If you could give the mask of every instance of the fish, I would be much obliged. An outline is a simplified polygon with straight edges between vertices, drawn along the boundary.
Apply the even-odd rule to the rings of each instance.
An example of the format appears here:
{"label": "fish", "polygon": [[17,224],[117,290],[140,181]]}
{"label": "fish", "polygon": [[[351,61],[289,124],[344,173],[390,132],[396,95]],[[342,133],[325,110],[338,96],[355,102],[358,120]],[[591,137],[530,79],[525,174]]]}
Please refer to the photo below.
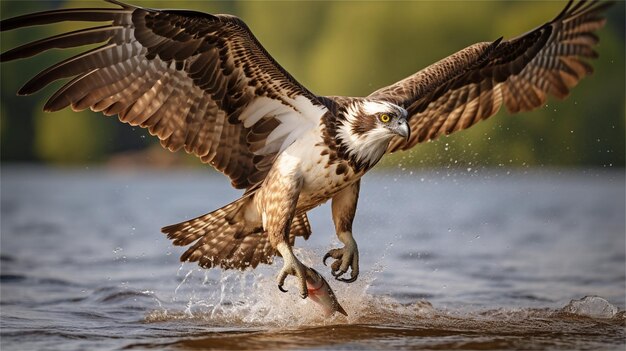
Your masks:
{"label": "fish", "polygon": [[337,300],[336,296],[327,281],[315,270],[307,266],[306,278],[306,282],[308,293],[308,297],[322,308],[325,317],[327,318],[331,316],[337,311],[345,316],[349,316],[347,313]]}

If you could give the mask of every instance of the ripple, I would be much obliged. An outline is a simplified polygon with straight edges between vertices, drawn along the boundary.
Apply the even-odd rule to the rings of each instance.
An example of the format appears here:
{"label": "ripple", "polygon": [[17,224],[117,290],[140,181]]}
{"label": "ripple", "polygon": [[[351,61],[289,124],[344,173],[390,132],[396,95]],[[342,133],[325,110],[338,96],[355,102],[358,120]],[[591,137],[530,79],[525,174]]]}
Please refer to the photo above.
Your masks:
{"label": "ripple", "polygon": [[61,224],[50,222],[27,222],[29,223],[15,224],[11,230],[22,235],[47,235],[45,236],[55,235],[63,233]]}
{"label": "ripple", "polygon": [[140,291],[115,287],[104,287],[96,290],[90,295],[90,299],[98,303],[111,305],[130,304],[132,308],[144,308],[140,304],[140,300],[159,300],[153,292],[149,291]]}
{"label": "ripple", "polygon": [[430,299],[434,297],[435,296],[434,294],[426,293],[417,293],[405,292],[402,292],[398,293],[393,293],[391,296],[396,299],[404,301],[409,300],[417,300]]}
{"label": "ripple", "polygon": [[21,282],[27,279],[28,278],[24,275],[16,274],[1,274],[0,277],[0,282],[5,283],[12,283]]}
{"label": "ripple", "polygon": [[62,279],[50,277],[39,277],[16,273],[6,273],[0,275],[0,282],[7,284],[34,285],[48,285],[74,287],[81,285]]}
{"label": "ripple", "polygon": [[16,260],[17,259],[8,254],[3,253],[1,254],[0,255],[0,262],[4,262],[6,263],[11,262],[15,262]]}
{"label": "ripple", "polygon": [[615,318],[602,323],[592,320],[569,318],[552,309],[501,309],[465,314],[436,310],[427,302],[415,305],[388,305],[369,308],[369,313],[347,323],[341,320],[292,328],[278,328],[274,326],[242,324],[234,325],[220,324],[220,320],[186,315],[182,312],[153,314],[152,323],[188,321],[206,327],[213,325],[212,330],[199,336],[183,337],[173,342],[130,343],[125,349],[162,348],[179,348],[195,350],[206,349],[256,349],[345,349],[357,344],[359,349],[380,349],[381,345],[391,349],[399,347],[406,349],[418,348],[437,349],[484,349],[493,350],[506,348],[525,349],[550,348],[567,349],[579,349],[581,345],[593,345],[598,349],[614,348],[624,342],[623,319]]}
{"label": "ripple", "polygon": [[517,292],[511,292],[503,295],[503,296],[514,299],[525,300],[529,301],[550,302],[554,302],[550,299],[544,298],[545,297],[540,297],[534,294]]}

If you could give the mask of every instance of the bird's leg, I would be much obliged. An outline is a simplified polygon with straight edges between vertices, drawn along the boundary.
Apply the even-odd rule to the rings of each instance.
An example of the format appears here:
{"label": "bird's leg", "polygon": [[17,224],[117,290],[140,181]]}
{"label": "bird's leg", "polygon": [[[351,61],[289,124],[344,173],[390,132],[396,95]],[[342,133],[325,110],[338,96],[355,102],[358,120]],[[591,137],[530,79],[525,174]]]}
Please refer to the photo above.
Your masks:
{"label": "bird's leg", "polygon": [[288,155],[276,161],[275,165],[268,174],[262,188],[258,191],[258,196],[262,218],[263,226],[268,235],[270,243],[273,247],[283,258],[283,266],[277,277],[278,288],[285,293],[283,286],[288,275],[292,275],[298,278],[299,291],[302,298],[306,298],[308,294],[306,283],[306,275],[307,269],[296,257],[289,242],[289,234],[291,225],[295,212],[303,181],[298,171],[299,167],[297,160],[289,159]]}
{"label": "bird's leg", "polygon": [[[326,264],[326,260],[331,257],[336,260],[331,265],[331,272],[336,279],[348,283],[354,282],[358,278],[359,272],[359,257],[358,246],[352,235],[352,225],[356,211],[360,186],[360,180],[342,190],[333,197],[332,202],[332,213],[338,239],[345,245],[341,248],[332,249],[323,257],[323,263]],[[351,268],[350,278],[345,278],[341,277]]]}

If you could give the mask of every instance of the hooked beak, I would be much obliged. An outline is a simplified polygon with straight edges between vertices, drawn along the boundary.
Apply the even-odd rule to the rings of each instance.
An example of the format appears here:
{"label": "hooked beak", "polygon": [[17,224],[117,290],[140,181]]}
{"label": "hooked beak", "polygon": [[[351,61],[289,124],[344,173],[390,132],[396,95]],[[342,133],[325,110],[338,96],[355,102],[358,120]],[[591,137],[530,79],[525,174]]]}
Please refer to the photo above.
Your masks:
{"label": "hooked beak", "polygon": [[402,120],[398,125],[395,131],[397,134],[405,138],[405,141],[408,141],[410,137],[410,127],[407,121],[406,120]]}

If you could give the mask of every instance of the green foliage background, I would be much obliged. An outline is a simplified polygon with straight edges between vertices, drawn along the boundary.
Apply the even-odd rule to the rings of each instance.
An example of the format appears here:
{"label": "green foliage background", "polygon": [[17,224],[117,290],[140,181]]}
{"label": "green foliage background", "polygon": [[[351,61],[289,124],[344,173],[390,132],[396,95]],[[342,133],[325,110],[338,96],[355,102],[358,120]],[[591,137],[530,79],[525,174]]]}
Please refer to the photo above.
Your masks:
{"label": "green foliage background", "polygon": [[[186,8],[213,13],[231,13],[244,19],[268,51],[303,84],[316,94],[360,96],[401,79],[434,62],[475,42],[493,40],[501,36],[508,38],[521,34],[553,18],[566,3],[559,1],[463,1],[337,1],[283,1],[271,2],[241,1],[133,1],[137,5],[159,8]],[[551,99],[543,109],[511,117],[504,111],[470,129],[415,148],[411,152],[392,155],[383,162],[388,165],[420,166],[581,166],[624,167],[625,109],[624,2],[618,2],[607,14],[609,19],[606,27],[600,31],[599,59],[593,62],[596,72],[581,82],[564,102]],[[75,113],[68,109],[52,114],[40,112],[44,102],[61,83],[29,97],[15,97],[15,91],[32,76],[51,64],[77,52],[70,50],[55,50],[27,60],[5,63],[0,66],[1,86],[0,128],[2,161],[39,161],[58,164],[78,164],[104,161],[111,154],[119,151],[142,148],[156,141],[143,131],[90,112]],[[61,7],[87,7],[112,6],[99,1],[4,1],[0,2],[0,17],[6,18],[25,13]],[[62,24],[3,32],[0,41],[2,51],[43,37],[78,28],[75,23]]]}

